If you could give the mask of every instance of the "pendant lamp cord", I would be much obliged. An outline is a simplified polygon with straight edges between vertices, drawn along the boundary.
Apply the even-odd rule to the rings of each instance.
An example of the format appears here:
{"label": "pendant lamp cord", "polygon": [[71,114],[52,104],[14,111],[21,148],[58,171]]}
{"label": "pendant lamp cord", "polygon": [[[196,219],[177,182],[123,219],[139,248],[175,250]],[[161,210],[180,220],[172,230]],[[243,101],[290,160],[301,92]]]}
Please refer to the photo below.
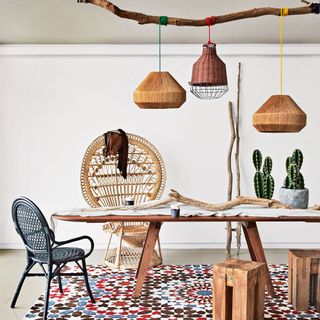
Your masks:
{"label": "pendant lamp cord", "polygon": [[289,12],[289,9],[287,8],[281,8],[280,11],[280,94],[282,97],[283,89],[283,16],[287,16]]}
{"label": "pendant lamp cord", "polygon": [[216,22],[216,17],[214,16],[210,16],[212,17],[206,17],[206,23],[208,27],[208,44],[212,44],[211,39],[211,25],[214,25]]}
{"label": "pendant lamp cord", "polygon": [[159,21],[159,26],[158,43],[159,51],[159,55],[158,60],[159,58],[159,72],[161,72],[161,26],[163,25],[167,26],[168,22],[168,17],[166,16],[160,16]]}

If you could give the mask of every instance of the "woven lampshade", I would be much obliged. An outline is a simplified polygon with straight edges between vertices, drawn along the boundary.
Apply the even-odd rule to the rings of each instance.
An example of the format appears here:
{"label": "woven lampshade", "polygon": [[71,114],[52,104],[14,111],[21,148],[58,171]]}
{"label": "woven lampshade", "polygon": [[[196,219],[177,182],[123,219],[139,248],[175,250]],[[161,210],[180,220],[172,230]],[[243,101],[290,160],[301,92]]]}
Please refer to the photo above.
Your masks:
{"label": "woven lampshade", "polygon": [[158,109],[175,108],[179,108],[186,100],[186,92],[182,86],[175,80],[169,72],[150,72],[148,76],[143,80],[134,93],[134,101],[140,108],[149,109]]}
{"label": "woven lampshade", "polygon": [[203,52],[199,59],[194,63],[192,73],[192,78],[190,84],[190,91],[197,97],[201,99],[214,99],[219,98],[223,95],[228,91],[228,87],[226,67],[224,62],[217,56],[216,45],[212,43],[208,44],[203,44]]}
{"label": "woven lampshade", "polygon": [[306,126],[307,116],[303,111],[290,96],[286,95],[272,95],[253,115],[253,125],[258,131],[263,132],[299,132]]}

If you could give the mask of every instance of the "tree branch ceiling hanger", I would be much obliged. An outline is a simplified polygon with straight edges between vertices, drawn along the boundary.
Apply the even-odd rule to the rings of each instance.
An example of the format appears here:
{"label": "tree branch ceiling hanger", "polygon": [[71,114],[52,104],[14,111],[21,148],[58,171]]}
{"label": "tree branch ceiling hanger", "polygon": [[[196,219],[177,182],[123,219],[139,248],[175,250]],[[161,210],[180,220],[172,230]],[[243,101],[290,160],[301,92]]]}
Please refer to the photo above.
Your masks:
{"label": "tree branch ceiling hanger", "polygon": [[[144,13],[124,10],[107,0],[76,0],[80,3],[89,3],[103,8],[121,18],[137,21],[140,25],[149,24],[158,24],[161,28],[161,16],[148,15]],[[254,18],[269,15],[280,16],[282,20],[283,8],[262,7],[264,8],[256,8],[238,12],[231,13],[219,16],[214,16],[214,24],[220,24],[243,19]],[[302,7],[286,8],[286,15],[294,15],[319,14],[320,8],[320,3],[312,3],[306,0],[300,0],[307,5]],[[207,18],[203,19],[190,19],[174,17],[166,17],[166,25],[183,26],[193,26],[195,27],[208,26],[208,22]],[[174,106],[170,105],[173,103],[163,105],[163,103],[155,105],[150,105],[149,98],[147,105],[143,102],[135,101],[141,108],[166,108],[179,107],[185,100],[184,96],[185,92],[179,84],[179,91],[183,92],[183,96],[178,99],[179,103]],[[301,127],[290,129],[289,131],[293,132],[300,131]],[[159,93],[160,92],[162,96],[162,80],[160,79]],[[287,129],[283,130],[269,130],[266,131],[287,132]],[[287,96],[282,96],[282,92],[280,96],[282,105],[282,99],[287,99]],[[153,74],[161,75],[161,71]],[[293,105],[290,97],[289,105]],[[136,92],[134,96],[138,96]],[[294,109],[297,109],[294,104]],[[305,117],[304,112],[302,117]],[[226,80],[224,84],[228,83]],[[173,82],[171,78],[169,80]],[[210,29],[211,22],[209,26]],[[304,127],[305,124],[301,126]]]}
{"label": "tree branch ceiling hanger", "polygon": [[[143,13],[124,10],[107,0],[76,0],[80,3],[89,3],[103,8],[107,10],[121,18],[137,21],[140,25],[149,24],[159,24],[160,16],[147,15]],[[244,11],[227,14],[219,16],[216,16],[216,20],[215,24],[220,24],[243,19],[260,17],[261,16],[271,15],[280,16],[281,12],[281,8],[263,7],[265,8],[256,8]],[[168,17],[167,25],[184,26],[191,26],[198,27],[207,26],[206,19],[190,19],[174,17]],[[304,0],[300,1],[308,5],[301,7],[289,8],[288,15],[301,15],[314,13],[319,15],[319,3],[311,3]]]}

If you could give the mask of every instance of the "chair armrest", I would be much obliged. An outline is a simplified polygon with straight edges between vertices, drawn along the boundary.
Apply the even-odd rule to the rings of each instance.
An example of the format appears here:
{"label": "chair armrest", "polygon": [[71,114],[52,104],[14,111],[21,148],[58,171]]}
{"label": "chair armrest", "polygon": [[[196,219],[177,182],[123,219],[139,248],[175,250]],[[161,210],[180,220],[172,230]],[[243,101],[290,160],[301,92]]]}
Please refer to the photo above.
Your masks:
{"label": "chair armrest", "polygon": [[94,242],[92,238],[88,236],[81,236],[79,237],[78,237],[63,241],[54,241],[55,247],[59,247],[64,245],[67,244],[75,242],[82,240],[88,240],[90,242],[90,246],[91,246],[89,251],[85,254],[84,258],[87,258],[92,252],[94,248]]}
{"label": "chair armrest", "polygon": [[55,242],[55,234],[53,230],[51,229],[49,229],[49,232],[51,239],[52,242]]}

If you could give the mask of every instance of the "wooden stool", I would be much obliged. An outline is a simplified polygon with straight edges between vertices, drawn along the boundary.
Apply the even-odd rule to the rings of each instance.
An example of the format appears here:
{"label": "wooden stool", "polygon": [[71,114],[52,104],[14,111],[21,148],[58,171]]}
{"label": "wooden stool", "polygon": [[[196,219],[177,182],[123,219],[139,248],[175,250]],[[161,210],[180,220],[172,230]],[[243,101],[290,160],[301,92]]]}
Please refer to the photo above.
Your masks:
{"label": "wooden stool", "polygon": [[320,311],[320,279],[319,275],[320,265],[320,250],[289,250],[288,262],[288,300],[296,310],[307,310],[309,307],[309,303],[315,306],[317,311]]}
{"label": "wooden stool", "polygon": [[263,320],[264,318],[265,281],[265,264],[251,261],[244,261],[236,259],[228,259],[221,263],[217,264],[213,268],[213,319],[218,320]]}

